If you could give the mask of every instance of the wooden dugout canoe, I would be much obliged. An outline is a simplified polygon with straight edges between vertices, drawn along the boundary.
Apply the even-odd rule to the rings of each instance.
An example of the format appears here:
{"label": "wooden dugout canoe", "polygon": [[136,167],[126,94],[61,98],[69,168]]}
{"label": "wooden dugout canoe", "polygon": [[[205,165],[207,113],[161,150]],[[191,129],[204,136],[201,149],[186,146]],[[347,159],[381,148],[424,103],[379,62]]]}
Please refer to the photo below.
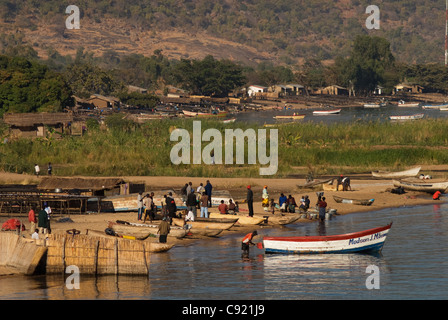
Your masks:
{"label": "wooden dugout canoe", "polygon": [[439,191],[443,193],[447,193],[448,191],[448,181],[442,182],[415,182],[398,180],[393,180],[393,183],[395,187],[401,187],[405,189],[406,190],[417,191],[433,193],[437,191]]}
{"label": "wooden dugout canoe", "polygon": [[142,228],[114,222],[110,221],[108,223],[108,228],[110,228],[116,233],[122,236],[124,236],[124,235],[133,237],[137,240],[143,240],[147,238],[152,234],[151,230],[148,229],[150,228]]}
{"label": "wooden dugout canoe", "polygon": [[[147,231],[151,235],[158,235],[158,225],[154,224],[142,224],[125,222],[121,223],[117,222],[109,222],[109,227],[118,233],[126,234],[131,235],[136,234],[140,234],[144,235]],[[176,228],[171,226],[169,235],[167,236],[172,237],[181,238],[185,237],[188,231],[180,227]]]}
{"label": "wooden dugout canoe", "polygon": [[266,220],[265,219],[264,217],[250,217],[238,214],[236,215],[229,214],[229,215],[217,213],[211,213],[209,214],[210,218],[231,219],[239,218],[236,224],[247,225],[257,225],[262,223]]}
{"label": "wooden dugout canoe", "polygon": [[[193,230],[198,229],[218,229],[227,230],[231,228],[238,220],[238,218],[234,219],[226,219],[206,218],[196,218],[195,221],[187,222],[192,225]],[[178,226],[183,227],[185,223],[184,219],[178,218],[172,218],[173,223]]]}
{"label": "wooden dugout canoe", "polygon": [[300,218],[301,214],[287,214],[282,216],[281,214],[271,214],[267,215],[267,223],[273,225],[285,225],[290,224],[295,222]]}
{"label": "wooden dugout canoe", "polygon": [[415,177],[419,172],[421,168],[422,167],[416,167],[407,170],[395,172],[379,171],[372,171],[372,175],[373,177],[382,178],[398,178],[411,177]]}
{"label": "wooden dugout canoe", "polygon": [[288,119],[299,120],[305,118],[305,115],[303,114],[299,115],[280,115],[274,116],[274,119],[279,120]]}
{"label": "wooden dugout canoe", "polygon": [[[174,245],[172,244],[163,243],[155,242],[147,242],[147,250],[152,253],[154,253],[165,252],[171,249]],[[99,231],[95,230],[87,229],[86,234],[87,235],[99,237],[110,238],[108,239],[114,238],[118,238],[115,236],[109,235],[104,232]],[[119,236],[118,239],[120,239]]]}
{"label": "wooden dugout canoe", "polygon": [[344,203],[358,205],[370,206],[374,201],[374,199],[351,199],[335,196],[333,196],[334,200],[338,203]]}
{"label": "wooden dugout canoe", "polygon": [[311,254],[332,253],[330,254],[343,253],[372,252],[377,252],[381,251],[386,239],[388,233],[393,223],[390,223],[389,225],[353,233],[328,236],[312,236],[290,237],[263,237],[263,246],[266,253],[307,254]]}

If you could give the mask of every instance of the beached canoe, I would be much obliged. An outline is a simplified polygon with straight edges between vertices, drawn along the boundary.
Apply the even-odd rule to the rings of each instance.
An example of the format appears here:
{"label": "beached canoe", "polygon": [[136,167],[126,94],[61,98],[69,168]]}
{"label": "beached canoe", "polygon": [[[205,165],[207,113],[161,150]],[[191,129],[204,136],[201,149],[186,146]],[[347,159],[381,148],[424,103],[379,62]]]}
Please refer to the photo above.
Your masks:
{"label": "beached canoe", "polygon": [[372,175],[373,177],[382,178],[397,178],[414,177],[418,174],[421,168],[422,167],[417,167],[406,170],[396,172],[380,171],[372,171]]}
{"label": "beached canoe", "polygon": [[[227,230],[231,228],[238,220],[238,218],[232,219],[226,219],[206,218],[195,218],[195,221],[193,221],[187,222],[192,225],[193,230],[198,229],[216,229]],[[173,223],[177,226],[183,227],[185,223],[184,219],[178,218],[172,218]]]}
{"label": "beached canoe", "polygon": [[370,206],[374,201],[374,199],[351,199],[335,196],[333,196],[334,200],[338,203],[343,203],[359,205]]}
{"label": "beached canoe", "polygon": [[301,215],[302,214],[284,214],[286,215],[277,214],[271,215],[273,214],[268,214],[266,220],[267,218],[267,224],[270,225],[285,225],[293,223],[300,219]]}
{"label": "beached canoe", "polygon": [[341,111],[341,109],[333,109],[329,110],[319,110],[313,111],[313,115],[326,115],[339,114]]}
{"label": "beached canoe", "polygon": [[[130,235],[137,234],[144,234],[148,232],[152,235],[158,236],[158,225],[154,224],[131,223],[123,221],[118,221],[116,222],[109,222],[109,228],[112,228],[116,232],[120,234],[126,234]],[[188,232],[188,231],[180,227],[176,227],[172,226],[169,234],[168,235],[169,237],[184,238]]]}
{"label": "beached canoe", "polygon": [[395,187],[401,187],[406,190],[417,191],[433,193],[437,191],[439,191],[443,193],[447,193],[448,191],[448,181],[440,182],[417,182],[398,180],[393,180],[393,183]]}
{"label": "beached canoe", "polygon": [[[155,242],[147,242],[146,247],[147,252],[156,253],[165,252],[171,249],[174,245],[172,244],[163,243]],[[115,236],[109,235],[104,232],[103,232],[96,230],[87,229],[86,231],[86,235],[90,235],[91,236],[109,238],[109,239],[118,238]],[[119,236],[118,239],[120,239]]]}
{"label": "beached canoe", "polygon": [[424,115],[423,113],[418,113],[420,114],[406,115],[401,116],[397,115],[393,116],[389,116],[389,119],[392,120],[416,120],[421,119],[425,116]]}
{"label": "beached canoe", "polygon": [[183,110],[182,111],[185,116],[192,117],[226,117],[228,113],[226,111],[212,112],[199,112]]}
{"label": "beached canoe", "polygon": [[238,218],[236,225],[240,224],[241,225],[257,225],[262,223],[266,220],[265,219],[264,217],[251,217],[244,215],[238,215],[240,214],[234,215],[229,215],[217,213],[211,213],[209,214],[210,218],[233,219]]}
{"label": "beached canoe", "polygon": [[319,254],[323,253],[327,254],[369,252],[377,252],[381,251],[385,242],[389,231],[393,223],[386,226],[353,233],[327,236],[312,236],[290,237],[263,237],[263,246],[266,253],[299,254]]}
{"label": "beached canoe", "polygon": [[297,120],[305,118],[305,115],[303,114],[299,115],[280,115],[274,116],[274,119],[280,120],[287,119],[292,119]]}
{"label": "beached canoe", "polygon": [[143,228],[129,225],[110,221],[108,223],[108,228],[112,229],[114,232],[121,236],[124,236],[133,237],[137,240],[143,240],[149,237],[152,233],[150,229],[148,228]]}

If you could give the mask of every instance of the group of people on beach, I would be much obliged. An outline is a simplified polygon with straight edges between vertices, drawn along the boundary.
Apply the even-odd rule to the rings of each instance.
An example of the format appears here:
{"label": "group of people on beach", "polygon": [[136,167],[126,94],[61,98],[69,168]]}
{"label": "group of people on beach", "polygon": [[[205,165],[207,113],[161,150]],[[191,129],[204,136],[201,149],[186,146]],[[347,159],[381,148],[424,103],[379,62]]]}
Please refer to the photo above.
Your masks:
{"label": "group of people on beach", "polygon": [[44,203],[43,206],[36,216],[35,207],[33,206],[28,213],[28,220],[30,224],[30,230],[33,232],[31,236],[32,239],[39,239],[39,234],[46,235],[51,233],[51,215],[52,211],[50,206],[46,203]]}

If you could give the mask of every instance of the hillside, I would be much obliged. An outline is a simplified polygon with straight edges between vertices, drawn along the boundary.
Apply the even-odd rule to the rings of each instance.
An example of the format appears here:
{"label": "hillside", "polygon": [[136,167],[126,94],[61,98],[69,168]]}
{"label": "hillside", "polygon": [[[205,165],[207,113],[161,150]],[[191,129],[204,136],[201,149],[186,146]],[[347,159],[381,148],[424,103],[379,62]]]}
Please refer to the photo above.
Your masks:
{"label": "hillside", "polygon": [[[338,55],[346,55],[356,35],[365,34],[380,36],[390,41],[393,54],[400,60],[410,63],[442,63],[444,58],[445,4],[441,1],[430,0],[414,1],[407,0],[387,1],[376,1],[380,9],[380,30],[368,30],[364,24],[368,15],[365,11],[370,2],[365,0],[300,0],[296,1],[280,0],[191,0],[145,1],[129,0],[100,1],[86,0],[77,3],[81,11],[81,30],[66,30],[65,20],[68,16],[65,11],[67,4],[56,1],[9,0],[0,2],[0,34],[14,36],[35,49],[44,58],[49,48],[53,48],[63,55],[69,54],[73,55],[80,46],[97,54],[110,50],[120,53],[133,53],[150,54],[157,49],[163,50],[163,54],[170,58],[202,58],[209,54],[219,58],[227,58],[249,64],[265,61],[292,65],[309,58],[316,58],[320,60],[332,60]],[[3,37],[0,46],[0,50],[11,44]]]}

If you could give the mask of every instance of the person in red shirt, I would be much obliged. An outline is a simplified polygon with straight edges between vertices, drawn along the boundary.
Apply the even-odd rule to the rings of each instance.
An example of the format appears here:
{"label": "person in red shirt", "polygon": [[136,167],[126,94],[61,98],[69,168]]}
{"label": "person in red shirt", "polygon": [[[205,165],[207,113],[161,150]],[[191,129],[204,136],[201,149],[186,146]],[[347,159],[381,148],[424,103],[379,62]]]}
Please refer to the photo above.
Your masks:
{"label": "person in red shirt", "polygon": [[436,191],[433,195],[433,200],[440,200],[441,191],[440,193],[440,191]]}
{"label": "person in red shirt", "polygon": [[218,207],[219,212],[222,214],[228,214],[228,208],[227,204],[224,203],[224,200],[221,200],[221,204]]}
{"label": "person in red shirt", "polygon": [[259,234],[257,232],[256,230],[251,233],[248,234],[244,237],[242,241],[242,245],[243,255],[248,255],[249,253],[250,244],[251,245],[255,245],[252,241],[255,236]]}
{"label": "person in red shirt", "polygon": [[36,227],[37,219],[35,213],[34,208],[32,207],[29,212],[28,215],[28,219],[30,223],[30,232],[33,233],[35,231]]}

